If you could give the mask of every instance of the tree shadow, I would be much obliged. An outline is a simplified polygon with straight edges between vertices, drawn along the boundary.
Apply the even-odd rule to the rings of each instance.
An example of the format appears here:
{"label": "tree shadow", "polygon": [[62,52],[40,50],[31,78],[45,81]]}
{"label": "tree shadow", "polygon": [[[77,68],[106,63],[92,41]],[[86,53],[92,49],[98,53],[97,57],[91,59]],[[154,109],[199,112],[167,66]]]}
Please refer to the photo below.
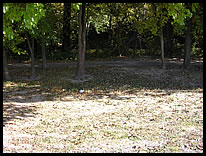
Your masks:
{"label": "tree shadow", "polygon": [[[106,98],[109,100],[128,100],[134,98],[133,96],[126,96],[128,95],[136,94],[137,96],[139,90],[158,90],[162,91],[162,95],[171,94],[177,90],[190,90],[203,89],[203,62],[193,61],[191,64],[191,68],[186,70],[182,68],[182,62],[174,60],[170,60],[166,62],[166,70],[161,70],[161,63],[159,60],[149,59],[133,59],[133,63],[128,60],[110,62],[106,61],[88,63],[86,69],[86,74],[93,76],[93,79],[82,83],[73,83],[70,81],[62,79],[67,73],[74,75],[76,70],[75,66],[69,66],[65,64],[65,66],[61,68],[56,68],[53,66],[43,73],[40,69],[37,69],[37,75],[43,75],[40,80],[33,81],[15,80],[11,82],[18,84],[24,83],[26,86],[18,86],[12,87],[4,92],[4,114],[8,114],[8,116],[4,116],[4,123],[5,123],[13,119],[24,117],[34,117],[36,114],[36,106],[30,106],[30,104],[37,102],[50,101],[48,100],[54,101],[58,97],[63,100],[64,97],[70,96],[74,99],[87,100],[101,99]],[[17,75],[25,76],[24,74],[28,73],[30,69],[25,67],[19,69]],[[79,88],[83,88],[85,91],[83,94],[79,93]],[[21,103],[24,105],[22,106],[14,103]],[[120,92],[124,94],[117,94],[114,92]],[[89,94],[88,91],[92,91]],[[71,101],[69,99],[65,101]],[[25,104],[29,105],[24,106]]]}
{"label": "tree shadow", "polygon": [[3,107],[3,126],[6,126],[4,125],[9,124],[9,122],[15,119],[23,120],[21,119],[24,118],[35,118],[38,113],[37,111],[37,107],[33,105],[29,105],[29,103],[27,106],[23,105],[23,106],[19,104],[15,103],[11,102],[13,103],[4,102]]}

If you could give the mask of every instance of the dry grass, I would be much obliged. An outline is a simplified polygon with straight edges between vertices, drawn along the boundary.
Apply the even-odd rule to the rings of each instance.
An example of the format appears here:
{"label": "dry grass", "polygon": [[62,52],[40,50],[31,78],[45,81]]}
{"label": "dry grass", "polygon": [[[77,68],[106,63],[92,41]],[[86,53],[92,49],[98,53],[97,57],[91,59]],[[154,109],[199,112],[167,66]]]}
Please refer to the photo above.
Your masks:
{"label": "dry grass", "polygon": [[[4,119],[3,136],[3,152],[32,152],[79,152],[83,153],[88,152],[152,152],[150,153],[186,152],[203,153],[203,87],[202,70],[196,70],[196,68],[191,68],[191,70],[184,70],[173,64],[168,64],[167,70],[160,70],[159,65],[151,60],[143,60],[141,65],[134,61],[130,62],[119,62],[108,64],[102,64],[98,66],[87,66],[88,74],[93,75],[93,80],[80,84],[73,84],[66,80],[60,78],[68,73],[72,75],[75,71],[75,67],[51,68],[42,76],[41,80],[28,82],[19,80],[11,82],[4,82],[3,95],[3,115]],[[20,76],[26,76],[29,69],[24,68],[15,73],[19,76],[23,69],[25,74]],[[84,93],[79,93],[79,87],[84,87]],[[41,71],[37,70],[38,74],[41,75]]]}

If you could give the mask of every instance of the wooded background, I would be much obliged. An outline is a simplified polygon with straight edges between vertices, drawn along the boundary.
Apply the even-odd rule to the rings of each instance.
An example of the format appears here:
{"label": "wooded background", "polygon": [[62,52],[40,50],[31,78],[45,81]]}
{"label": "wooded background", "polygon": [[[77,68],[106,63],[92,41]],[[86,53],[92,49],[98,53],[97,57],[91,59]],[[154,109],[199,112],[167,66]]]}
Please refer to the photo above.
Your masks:
{"label": "wooded background", "polygon": [[[35,77],[34,60],[43,60],[43,69],[47,69],[46,60],[78,60],[82,75],[84,72],[84,65],[80,63],[86,59],[118,57],[124,56],[129,57],[154,56],[161,57],[164,69],[164,58],[173,57],[184,58],[184,66],[187,67],[190,63],[190,57],[203,57],[203,3],[3,3],[3,24],[4,68],[5,77],[9,77],[9,73],[6,66],[8,60],[11,63],[31,60],[32,64],[32,71],[31,77]],[[81,80],[85,76],[78,76]]]}

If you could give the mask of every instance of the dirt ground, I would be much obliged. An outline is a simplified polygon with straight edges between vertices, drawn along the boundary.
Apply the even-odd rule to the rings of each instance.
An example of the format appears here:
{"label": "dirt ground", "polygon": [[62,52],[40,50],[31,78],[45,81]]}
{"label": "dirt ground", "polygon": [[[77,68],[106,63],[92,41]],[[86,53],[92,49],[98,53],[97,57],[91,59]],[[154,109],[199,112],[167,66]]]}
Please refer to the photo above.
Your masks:
{"label": "dirt ground", "polygon": [[[77,86],[61,78],[70,75],[74,75],[76,66],[76,62],[70,62],[48,63],[49,69],[44,76],[38,71],[39,80],[34,82],[20,81],[27,76],[24,72],[29,71],[30,64],[16,64],[8,66],[15,81],[10,83],[4,82],[3,91],[3,152],[27,152],[31,153],[40,152],[59,152],[63,153],[67,152],[76,153],[101,152],[106,153],[110,152],[115,153],[135,152],[142,153],[173,153],[182,152],[203,153],[203,59],[193,59],[190,68],[185,70],[182,66],[183,60],[175,59],[166,59],[166,69],[162,71],[160,60],[147,58],[120,58],[122,59],[110,60],[86,61],[86,73],[93,76],[92,80],[85,83],[83,93],[78,93],[78,86],[76,91],[69,91]],[[35,68],[42,67],[39,63]]]}

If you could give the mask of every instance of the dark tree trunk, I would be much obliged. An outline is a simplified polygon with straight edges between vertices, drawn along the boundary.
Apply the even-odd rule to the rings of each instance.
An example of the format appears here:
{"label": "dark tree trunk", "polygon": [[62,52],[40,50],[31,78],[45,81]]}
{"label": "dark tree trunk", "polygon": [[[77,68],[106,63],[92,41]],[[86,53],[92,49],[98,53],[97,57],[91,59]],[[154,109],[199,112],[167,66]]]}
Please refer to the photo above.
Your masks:
{"label": "dark tree trunk", "polygon": [[46,46],[45,41],[42,37],[41,41],[41,45],[42,55],[42,66],[43,70],[46,70],[47,69],[46,56]]}
{"label": "dark tree trunk", "polygon": [[42,66],[43,70],[46,70],[47,69],[46,56],[46,48],[45,41],[42,37],[41,41],[42,55]]}
{"label": "dark tree trunk", "polygon": [[113,33],[112,24],[112,20],[113,16],[111,15],[110,14],[109,26],[109,54],[111,54],[111,50],[110,49],[113,49],[114,40],[113,39]]}
{"label": "dark tree trunk", "polygon": [[3,79],[7,80],[5,81],[10,81],[11,79],[11,77],[9,73],[8,68],[7,60],[6,51],[4,47],[3,49]]}
{"label": "dark tree trunk", "polygon": [[136,51],[137,47],[137,37],[135,37],[135,45],[134,50],[134,54],[136,54],[137,50]]}
{"label": "dark tree trunk", "polygon": [[173,48],[174,46],[172,38],[173,38],[173,27],[171,23],[171,21],[170,19],[166,25],[165,25],[164,29],[164,33],[166,38],[165,47],[165,56],[168,57],[172,57],[173,55]]}
{"label": "dark tree trunk", "polygon": [[81,7],[80,5],[79,20],[79,26],[78,43],[78,57],[77,66],[76,79],[79,80],[84,80],[85,78],[85,57],[86,41],[86,36],[85,38],[86,30],[85,13],[85,8],[86,4],[84,3],[82,3]]}
{"label": "dark tree trunk", "polygon": [[54,40],[51,40],[50,43],[50,48],[49,48],[51,52],[51,57],[53,61],[54,59],[55,47]]}
{"label": "dark tree trunk", "polygon": [[187,29],[185,34],[185,38],[184,51],[184,67],[187,68],[190,64],[190,56],[191,52],[192,38],[192,33],[191,35],[192,29],[192,18],[191,18],[187,20],[186,23]]}
{"label": "dark tree trunk", "polygon": [[31,79],[34,79],[35,77],[35,66],[34,53],[34,40],[32,37],[32,45],[31,58]]}
{"label": "dark tree trunk", "polygon": [[165,69],[165,65],[164,56],[164,43],[163,32],[163,28],[161,28],[161,39],[160,37],[161,41],[161,57],[162,65],[162,69]]}
{"label": "dark tree trunk", "polygon": [[62,43],[63,53],[64,51],[67,55],[67,57],[70,50],[70,26],[71,10],[71,3],[64,3],[64,18],[63,33],[63,45]]}
{"label": "dark tree trunk", "polygon": [[[90,23],[86,23],[86,48],[89,49],[90,49],[88,40],[88,36],[90,27]],[[89,17],[88,10],[90,9],[87,9],[87,13],[86,14],[87,20],[86,20],[87,22]]]}
{"label": "dark tree trunk", "polygon": [[121,34],[120,30],[121,28],[120,24],[118,21],[118,25],[117,36],[117,48],[118,52],[117,56],[121,56],[121,45],[122,47]]}
{"label": "dark tree trunk", "polygon": [[112,25],[113,13],[112,9],[113,11],[111,4],[113,3],[107,3],[108,8],[110,8],[109,21],[109,32],[108,30],[109,34],[109,44],[108,48],[109,46],[108,51],[108,53],[111,54],[111,50],[110,49],[113,49],[114,40],[113,39],[113,31],[112,27],[113,29]]}
{"label": "dark tree trunk", "polygon": [[27,41],[31,55],[31,79],[34,79],[35,77],[35,69],[34,54],[34,39],[32,39],[32,45],[31,45],[28,34],[26,31],[25,33],[27,40]]}
{"label": "dark tree trunk", "polygon": [[142,35],[139,35],[139,46],[141,50],[142,48]]}

